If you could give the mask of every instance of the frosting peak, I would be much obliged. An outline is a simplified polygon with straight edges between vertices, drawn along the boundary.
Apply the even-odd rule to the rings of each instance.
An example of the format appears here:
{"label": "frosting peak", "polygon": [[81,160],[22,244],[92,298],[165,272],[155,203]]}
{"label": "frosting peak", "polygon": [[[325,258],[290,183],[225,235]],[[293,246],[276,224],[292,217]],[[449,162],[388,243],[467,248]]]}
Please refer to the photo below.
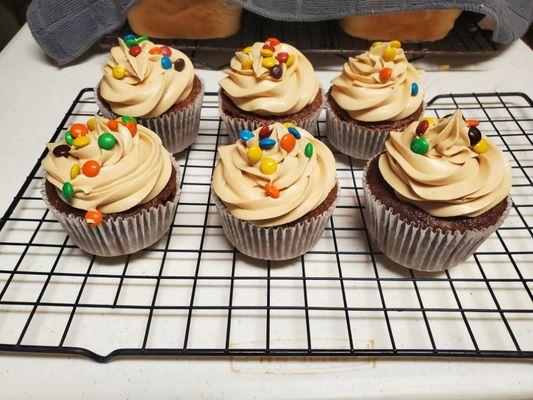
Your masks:
{"label": "frosting peak", "polygon": [[395,191],[398,197],[437,217],[455,217],[459,216],[474,217],[487,211],[507,197],[511,187],[511,167],[501,150],[488,139],[481,136],[476,128],[472,131],[479,133],[470,138],[468,132],[472,130],[462,118],[462,113],[458,109],[454,114],[443,118],[423,132],[423,137],[427,143],[427,152],[423,154],[416,153],[411,146],[417,135],[417,127],[420,123],[415,121],[403,132],[390,132],[390,139],[385,143],[387,152],[380,156],[379,165],[382,176]]}
{"label": "frosting peak", "polygon": [[261,115],[285,115],[297,113],[314,100],[319,91],[319,82],[311,64],[303,54],[292,46],[277,41],[273,44],[269,40],[265,43],[257,42],[251,46],[235,53],[230,63],[230,68],[224,71],[228,76],[220,81],[220,86],[231,99],[236,106],[243,110]]}
{"label": "frosting peak", "polygon": [[423,92],[420,82],[420,73],[408,62],[403,50],[398,42],[392,42],[376,43],[369,51],[351,58],[345,63],[341,75],[332,80],[331,95],[337,104],[348,113],[353,119],[365,122],[394,121],[403,119],[414,113],[421,106],[423,99]]}
{"label": "frosting peak", "polygon": [[240,219],[250,221],[259,226],[277,226],[293,222],[313,210],[323,202],[336,184],[335,171],[335,160],[330,150],[321,142],[303,129],[277,123],[268,126],[268,133],[265,126],[252,132],[246,131],[241,132],[241,138],[235,144],[219,147],[218,151],[220,158],[213,172],[212,188],[224,203],[232,215]]}

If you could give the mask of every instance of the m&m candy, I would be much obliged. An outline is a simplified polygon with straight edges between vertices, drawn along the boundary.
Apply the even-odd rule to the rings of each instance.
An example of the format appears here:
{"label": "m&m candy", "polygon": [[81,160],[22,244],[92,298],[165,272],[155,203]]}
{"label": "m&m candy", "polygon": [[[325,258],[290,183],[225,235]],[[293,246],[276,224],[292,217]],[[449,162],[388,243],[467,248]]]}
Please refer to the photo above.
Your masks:
{"label": "m&m candy", "polygon": [[296,139],[300,139],[301,138],[301,134],[299,132],[296,127],[292,126],[289,126],[288,129],[289,133],[290,133],[295,136]]}
{"label": "m&m candy", "polygon": [[270,76],[271,76],[275,79],[279,79],[282,77],[283,71],[280,65],[274,65],[270,70]]}
{"label": "m&m candy", "polygon": [[68,129],[65,134],[65,140],[67,144],[72,145],[74,140],[70,131]]}
{"label": "m&m candy", "polygon": [[77,163],[73,164],[70,170],[70,177],[71,179],[75,179],[80,173],[81,170],[79,165],[80,164]]}
{"label": "m&m candy", "polygon": [[248,58],[246,59],[241,61],[241,68],[244,70],[248,69],[252,69],[253,64],[253,60],[252,58]]}
{"label": "m&m candy", "polygon": [[279,52],[276,56],[276,58],[278,62],[283,63],[287,62],[288,58],[289,58],[289,54],[286,52]]}
{"label": "m&m candy", "polygon": [[171,68],[172,66],[172,62],[169,57],[165,57],[167,56],[161,58],[161,65],[163,69],[167,70]]}
{"label": "m&m candy", "polygon": [[62,144],[55,147],[54,147],[53,151],[53,155],[56,157],[63,157],[67,158],[69,155],[70,149],[71,149],[69,145]]}
{"label": "m&m candy", "polygon": [[114,147],[116,143],[116,139],[114,135],[110,133],[106,132],[101,134],[98,139],[98,144],[100,148],[106,150],[110,150]]}
{"label": "m&m candy", "polygon": [[239,134],[239,138],[245,143],[249,140],[254,137],[254,135],[251,131],[244,129],[242,130],[241,130]]}
{"label": "m&m candy", "polygon": [[88,131],[88,129],[85,125],[76,123],[77,124],[74,124],[70,127],[70,131],[73,138],[76,138],[80,136],[84,136],[87,135]]}
{"label": "m&m candy", "polygon": [[276,46],[280,44],[280,41],[276,38],[271,37],[266,40],[266,43],[270,44],[272,46]]}
{"label": "m&m candy", "polygon": [[261,159],[263,152],[263,151],[258,144],[254,144],[248,149],[247,154],[248,158],[252,164],[256,164]]}
{"label": "m&m candy", "polygon": [[124,78],[125,76],[125,71],[126,73],[125,67],[119,64],[116,64],[113,68],[113,77],[120,80]]}
{"label": "m&m candy", "polygon": [[136,45],[134,46],[132,46],[129,50],[129,54],[134,57],[136,57],[142,52],[142,48],[140,46]]}
{"label": "m&m candy", "polygon": [[148,36],[144,35],[141,36],[135,39],[137,44],[139,44],[143,42],[144,41],[148,40]]}
{"label": "m&m candy", "polygon": [[390,46],[394,48],[401,48],[401,42],[397,40],[394,40],[390,42]]}
{"label": "m&m candy", "polygon": [[392,74],[392,69],[387,67],[385,68],[384,68],[379,72],[379,76],[380,82],[384,83],[388,81],[390,78]]}
{"label": "m&m candy", "polygon": [[107,124],[108,128],[113,131],[117,131],[118,129],[118,122],[114,120],[109,120]]}
{"label": "m&m candy", "polygon": [[429,149],[429,145],[426,139],[422,137],[417,137],[413,139],[413,140],[410,147],[413,152],[417,154],[423,155],[427,153]]}
{"label": "m&m candy", "polygon": [[124,41],[127,47],[130,48],[133,46],[137,45],[137,42],[135,38],[134,37],[132,38],[128,38],[128,39]]}
{"label": "m&m candy", "polygon": [[392,47],[387,47],[389,48],[386,48],[383,54],[383,59],[384,61],[389,62],[393,61],[396,56],[397,52],[397,50],[396,49]]}
{"label": "m&m candy", "polygon": [[185,62],[183,58],[178,58],[174,63],[174,69],[179,72],[183,71],[183,70],[185,67]]}
{"label": "m&m candy", "polygon": [[266,68],[271,68],[276,65],[276,60],[272,57],[266,57],[262,59],[262,66]]}
{"label": "m&m candy", "polygon": [[128,121],[126,124],[126,126],[130,132],[130,133],[132,137],[136,135],[137,131],[137,124],[133,121]]}
{"label": "m&m candy", "polygon": [[432,126],[436,125],[436,120],[434,118],[430,117],[425,117],[421,119],[424,120],[428,121],[429,125]]}
{"label": "m&m candy", "polygon": [[270,130],[268,125],[264,125],[261,129],[259,133],[259,137],[260,141],[262,139],[268,138],[271,134]]}
{"label": "m&m candy", "polygon": [[293,62],[294,64],[295,58],[294,54],[290,54],[288,58],[285,64],[286,64],[287,68],[288,67],[292,66]]}
{"label": "m&m candy", "polygon": [[77,148],[82,148],[90,144],[90,138],[87,136],[80,136],[76,138],[75,138],[73,142],[73,145]]}
{"label": "m&m candy", "polygon": [[100,170],[100,165],[97,161],[93,160],[88,160],[90,161],[85,162],[82,168],[82,171],[84,175],[89,177],[93,177],[97,176]]}
{"label": "m&m candy", "polygon": [[269,149],[273,147],[276,143],[277,142],[273,139],[269,138],[264,138],[259,141],[259,144],[260,148],[265,149]]}
{"label": "m&m candy", "polygon": [[371,46],[371,48],[377,47],[378,46],[382,44],[382,42],[378,41],[374,42],[373,42]]}
{"label": "m&m candy", "polygon": [[66,201],[67,200],[69,203],[72,199],[74,194],[74,190],[72,184],[69,182],[65,182],[62,187],[62,194]]}
{"label": "m&m candy", "polygon": [[161,54],[161,48],[157,46],[152,47],[149,51],[149,54],[153,54],[155,55],[157,54]]}
{"label": "m&m candy", "polygon": [[124,36],[123,35],[123,39],[125,42],[132,39],[134,40],[135,39],[135,35],[133,34],[128,34]]}
{"label": "m&m candy", "polygon": [[417,96],[417,95],[419,91],[419,87],[417,83],[415,82],[414,81],[411,85],[411,96]]}
{"label": "m&m candy", "polygon": [[133,121],[134,123],[138,123],[137,119],[135,117],[127,116],[123,116],[120,118],[122,121],[122,122],[126,123],[130,121]]}
{"label": "m&m candy", "polygon": [[248,54],[251,52],[252,48],[251,46],[248,46],[244,48],[244,50],[243,48],[241,52],[247,55]]}
{"label": "m&m candy", "polygon": [[86,124],[89,130],[90,131],[91,131],[95,130],[96,126],[96,121],[94,117],[92,117],[87,120]]}
{"label": "m&m candy", "polygon": [[295,125],[291,122],[284,122],[283,125],[284,126],[287,128],[292,127],[296,127],[296,125]]}
{"label": "m&m candy", "polygon": [[295,136],[289,133],[290,134],[285,134],[281,139],[280,143],[282,148],[283,149],[288,153],[290,153],[295,146],[296,144],[296,140]]}
{"label": "m&m candy", "polygon": [[486,141],[483,137],[477,144],[473,146],[473,149],[476,153],[481,154],[485,153],[488,149],[489,146],[487,140]]}
{"label": "m&m candy", "polygon": [[466,122],[467,126],[472,127],[472,126],[475,127],[479,126],[479,121],[470,119],[468,120],[466,120]]}
{"label": "m&m candy", "polygon": [[307,158],[311,158],[313,154],[314,150],[313,144],[310,141],[306,146],[304,152],[304,153]]}
{"label": "m&m candy", "polygon": [[266,45],[262,47],[261,54],[264,57],[272,57],[275,51],[275,50],[272,46]]}
{"label": "m&m candy", "polygon": [[270,175],[276,172],[277,168],[277,163],[273,158],[267,157],[268,158],[264,158],[261,162],[261,171],[263,174]]}
{"label": "m&m candy", "polygon": [[418,136],[422,136],[426,131],[429,127],[429,121],[424,119],[419,122],[416,128],[416,135]]}
{"label": "m&m candy", "polygon": [[273,198],[279,198],[280,196],[280,192],[273,184],[269,183],[267,183],[264,188],[267,195]]}
{"label": "m&m candy", "polygon": [[171,53],[171,49],[170,48],[166,46],[163,46],[159,49],[161,49],[161,52],[162,56],[166,57],[170,57]]}
{"label": "m&m candy", "polygon": [[100,211],[94,210],[91,210],[87,211],[84,218],[88,225],[92,227],[96,227],[101,224],[101,223],[103,219],[103,215]]}
{"label": "m&m candy", "polygon": [[468,130],[468,135],[471,147],[472,146],[474,146],[479,143],[482,138],[482,134],[478,128],[474,126],[470,126]]}

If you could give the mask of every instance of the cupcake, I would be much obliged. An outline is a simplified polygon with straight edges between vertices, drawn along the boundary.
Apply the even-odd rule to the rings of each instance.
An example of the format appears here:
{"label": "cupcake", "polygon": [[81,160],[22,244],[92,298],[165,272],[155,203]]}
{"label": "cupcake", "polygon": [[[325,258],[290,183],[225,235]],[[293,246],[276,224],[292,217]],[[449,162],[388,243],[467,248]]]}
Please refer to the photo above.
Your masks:
{"label": "cupcake", "polygon": [[219,147],[218,152],[220,158],[213,172],[212,185],[214,201],[222,222],[223,229],[230,242],[241,252],[255,258],[270,260],[281,260],[293,258],[304,254],[317,243],[336,205],[340,190],[336,178],[335,160],[329,148],[303,129],[290,124],[274,123],[252,131],[244,130],[240,133],[240,139],[234,144]]}
{"label": "cupcake", "polygon": [[52,213],[69,235],[72,242],[88,253],[103,256],[114,256],[133,253],[153,244],[165,234],[173,220],[179,196],[179,168],[156,134],[147,128],[132,121],[121,123],[96,116],[88,121],[87,125],[79,124],[72,125],[61,142],[48,144],[48,153],[42,162],[42,166],[46,172],[42,191],[43,199]]}
{"label": "cupcake", "polygon": [[473,254],[480,244],[496,231],[508,214],[510,207],[511,167],[501,150],[480,132],[475,121],[464,122],[460,110],[441,119],[434,124],[431,118],[410,124],[404,132],[392,131],[386,143],[386,151],[368,162],[363,177],[364,196],[366,205],[364,212],[370,236],[387,257],[403,266],[424,271],[440,271],[460,264]]}
{"label": "cupcake", "polygon": [[278,122],[291,122],[305,130],[312,131],[315,127],[323,104],[323,94],[318,79],[310,62],[302,53],[289,44],[281,43],[276,38],[269,38],[265,43],[258,42],[235,53],[230,63],[230,68],[223,72],[228,76],[220,81],[219,102],[220,115],[230,130],[230,140],[237,140],[240,131],[244,129],[251,130]]}
{"label": "cupcake", "polygon": [[327,113],[327,134],[329,142],[342,153],[361,159],[368,159],[381,152],[390,131],[401,131],[420,118],[423,112],[423,89],[420,82],[420,73],[408,62],[400,43],[396,41],[374,43],[369,51],[351,58],[345,63],[342,73],[331,81],[332,85],[327,95],[326,107]]}
{"label": "cupcake", "polygon": [[124,39],[118,38],[119,45],[111,48],[111,56],[103,68],[103,77],[96,89],[98,105],[102,114],[107,118],[114,119],[121,116],[136,117],[140,124],[157,133],[161,137],[164,147],[173,154],[181,151],[193,143],[198,133],[204,88],[201,79],[196,75],[191,61],[184,53],[166,46],[155,45],[144,36],[136,39],[133,35],[128,35]]}

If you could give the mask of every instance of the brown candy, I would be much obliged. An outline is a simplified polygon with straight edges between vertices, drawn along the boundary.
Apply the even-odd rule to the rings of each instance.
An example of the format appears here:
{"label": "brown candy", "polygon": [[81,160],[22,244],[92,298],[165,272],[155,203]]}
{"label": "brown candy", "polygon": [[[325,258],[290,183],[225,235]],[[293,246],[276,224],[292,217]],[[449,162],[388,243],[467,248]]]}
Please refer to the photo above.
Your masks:
{"label": "brown candy", "polygon": [[281,67],[282,66],[275,64],[270,70],[270,75],[275,79],[279,79],[282,77],[283,71]]}
{"label": "brown candy", "polygon": [[425,120],[421,120],[416,128],[416,135],[418,136],[422,136],[426,131],[429,127],[429,121]]}
{"label": "brown candy", "polygon": [[56,146],[53,150],[53,155],[56,157],[65,157],[65,158],[69,156],[69,154],[71,147],[68,145],[64,144]]}
{"label": "brown candy", "polygon": [[174,67],[176,71],[181,72],[185,67],[185,63],[184,59],[180,58],[178,58],[174,63]]}
{"label": "brown candy", "polygon": [[260,140],[269,137],[271,133],[269,129],[268,125],[264,125],[261,129],[259,133],[259,138]]}

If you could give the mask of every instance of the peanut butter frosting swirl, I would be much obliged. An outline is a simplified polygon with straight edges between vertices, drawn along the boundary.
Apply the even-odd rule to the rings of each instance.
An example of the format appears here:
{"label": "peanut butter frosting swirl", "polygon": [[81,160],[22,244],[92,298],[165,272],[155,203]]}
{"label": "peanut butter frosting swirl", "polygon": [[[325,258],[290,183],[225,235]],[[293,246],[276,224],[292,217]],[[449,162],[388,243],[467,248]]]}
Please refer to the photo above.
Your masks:
{"label": "peanut butter frosting swirl", "polygon": [[319,91],[319,81],[309,60],[293,46],[283,43],[271,47],[276,50],[271,54],[265,54],[264,49],[265,43],[256,42],[254,45],[243,50],[236,52],[230,63],[230,68],[224,71],[228,76],[220,81],[220,86],[231,99],[236,106],[245,111],[261,115],[287,115],[296,113],[313,102]]}
{"label": "peanut butter frosting swirl", "polygon": [[[350,115],[355,120],[366,122],[394,121],[403,119],[414,113],[421,106],[423,99],[423,92],[420,81],[420,73],[408,62],[402,47],[393,47],[394,42],[385,42],[373,46],[369,51],[351,58],[344,64],[342,73],[331,81],[332,85],[331,94],[336,103]],[[389,68],[390,71],[381,72]]]}
{"label": "peanut butter frosting swirl", "polygon": [[[255,225],[266,227],[278,226],[295,221],[320,205],[326,198],[336,184],[335,167],[335,160],[329,148],[302,128],[293,128],[301,135],[292,148],[286,146],[285,135],[292,135],[284,125],[277,123],[269,126],[270,132],[269,138],[276,141],[272,148],[262,150],[262,159],[250,161],[249,150],[259,143],[259,129],[255,130],[248,141],[240,139],[234,144],[219,147],[218,151],[220,158],[214,170],[212,181],[212,187],[217,196],[221,199],[234,217],[251,222]],[[274,173],[263,173],[262,164],[267,157],[275,161],[277,168]],[[278,190],[277,198],[268,190],[269,186]]]}
{"label": "peanut butter frosting swirl", "polygon": [[[189,58],[182,52],[165,46],[161,47],[147,40],[138,44],[141,50],[140,54],[132,55],[128,47],[123,40],[119,38],[119,45],[111,48],[111,56],[103,68],[104,75],[99,88],[100,95],[106,100],[113,112],[119,115],[125,115],[150,118],[159,116],[167,111],[174,105],[184,100],[192,91],[194,76],[194,68]],[[167,69],[163,67],[162,59],[166,57],[161,51],[163,47],[170,52],[168,56],[170,62]],[[114,68],[125,68],[125,76],[114,73]],[[178,66],[174,67],[177,60]]]}
{"label": "peanut butter frosting swirl", "polygon": [[[137,125],[137,132],[133,137],[128,128],[119,124],[117,131],[111,131],[107,125],[108,120],[95,115],[95,129],[87,133],[90,143],[80,148],[72,147],[66,156],[56,156],[53,150],[60,145],[66,146],[65,142],[47,144],[49,152],[41,164],[46,171],[46,179],[55,186],[61,198],[75,208],[85,210],[97,210],[105,214],[123,212],[153,199],[165,188],[170,178],[172,170],[170,155],[164,148],[160,139],[155,133],[141,125]],[[105,133],[110,133],[117,139],[115,144],[111,150],[102,149],[98,143],[99,136]],[[96,176],[86,176],[83,172],[83,165],[89,161],[97,161],[101,168]],[[73,188],[73,196],[70,201],[64,198],[62,191],[63,185],[69,181]],[[77,176],[72,177],[73,166],[81,169]]]}
{"label": "peanut butter frosting swirl", "polygon": [[403,132],[391,132],[390,138],[386,143],[386,152],[379,158],[379,167],[382,175],[386,181],[395,191],[399,198],[416,206],[436,217],[475,217],[489,210],[508,196],[511,186],[511,166],[501,150],[484,136],[481,151],[471,144],[468,133],[469,129],[458,109],[453,115],[442,119],[428,129],[423,135],[429,145],[427,153],[423,155],[411,151],[410,144],[416,136],[417,122],[413,123]]}

